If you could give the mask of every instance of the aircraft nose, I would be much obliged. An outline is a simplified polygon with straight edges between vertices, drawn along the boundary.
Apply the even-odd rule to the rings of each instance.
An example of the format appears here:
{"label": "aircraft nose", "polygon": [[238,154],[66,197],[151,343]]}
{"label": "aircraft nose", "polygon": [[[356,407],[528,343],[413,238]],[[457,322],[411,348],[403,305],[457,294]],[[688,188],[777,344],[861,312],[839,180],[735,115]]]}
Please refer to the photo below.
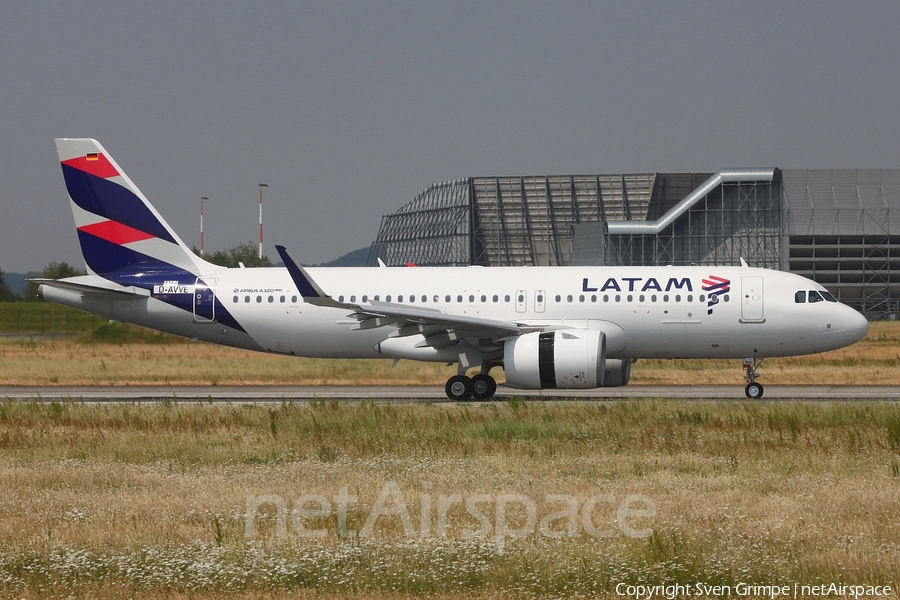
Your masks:
{"label": "aircraft nose", "polygon": [[846,311],[844,319],[844,330],[851,341],[848,343],[854,343],[862,339],[867,334],[869,326],[867,319],[859,312],[849,307],[845,307]]}

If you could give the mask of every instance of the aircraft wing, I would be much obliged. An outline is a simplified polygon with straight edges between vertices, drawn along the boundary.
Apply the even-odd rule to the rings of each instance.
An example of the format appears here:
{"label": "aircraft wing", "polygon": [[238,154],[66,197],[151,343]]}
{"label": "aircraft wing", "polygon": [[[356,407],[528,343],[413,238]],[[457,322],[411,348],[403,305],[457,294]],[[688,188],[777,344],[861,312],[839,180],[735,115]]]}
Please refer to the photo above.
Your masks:
{"label": "aircraft wing", "polygon": [[374,317],[381,316],[393,318],[408,324],[420,323],[425,324],[445,325],[460,329],[490,329],[510,334],[520,334],[526,329],[530,331],[536,329],[521,324],[509,321],[490,319],[468,315],[451,315],[439,310],[381,302],[374,302],[370,305],[358,308],[356,312],[367,318],[370,315]]}
{"label": "aircraft wing", "polygon": [[283,246],[275,246],[305,301],[314,305],[348,309],[352,317],[360,321],[359,328],[365,329],[390,325],[398,326],[397,336],[423,334],[429,337],[442,331],[453,331],[457,336],[475,339],[513,336],[534,331],[542,331],[544,327],[510,321],[493,319],[469,315],[449,314],[437,309],[382,302],[374,302],[365,305],[339,302],[333,299],[311,278],[306,270],[294,260]]}
{"label": "aircraft wing", "polygon": [[150,296],[150,292],[142,288],[119,286],[111,282],[106,282],[98,283],[96,279],[89,276],[60,279],[38,278],[29,278],[27,281],[36,283],[40,285],[84,293],[105,294],[113,293],[125,296],[138,297],[146,297]]}

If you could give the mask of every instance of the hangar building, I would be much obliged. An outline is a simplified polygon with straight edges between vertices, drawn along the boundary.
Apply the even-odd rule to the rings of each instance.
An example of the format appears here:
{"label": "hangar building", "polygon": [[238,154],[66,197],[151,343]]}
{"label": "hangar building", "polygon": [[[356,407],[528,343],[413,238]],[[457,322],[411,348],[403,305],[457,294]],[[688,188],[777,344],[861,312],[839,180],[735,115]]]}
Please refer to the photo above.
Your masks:
{"label": "hangar building", "polygon": [[819,282],[845,303],[876,319],[900,312],[900,169],[866,170],[861,169],[797,170],[765,168],[761,169],[727,169],[712,173],[654,173],[510,177],[472,177],[433,185],[395,213],[383,217],[378,235],[369,252],[368,264],[374,265],[380,257],[389,267],[414,263],[421,266],[616,265],[706,265],[737,264],[742,257],[752,266],[789,270]]}

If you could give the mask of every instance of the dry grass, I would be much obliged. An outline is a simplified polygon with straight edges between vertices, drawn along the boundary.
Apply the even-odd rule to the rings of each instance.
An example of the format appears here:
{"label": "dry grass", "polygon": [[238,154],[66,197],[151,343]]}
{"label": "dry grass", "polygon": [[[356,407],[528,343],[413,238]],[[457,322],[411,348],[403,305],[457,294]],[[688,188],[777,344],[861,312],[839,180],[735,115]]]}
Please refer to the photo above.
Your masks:
{"label": "dry grass", "polygon": [[[0,403],[0,592],[1,596],[33,598],[52,596],[213,598],[231,594],[258,598],[325,597],[612,597],[615,583],[821,583],[898,585],[896,565],[900,563],[900,409],[889,403],[730,403],[665,401],[544,403],[513,401],[472,406],[318,402],[265,407],[187,404],[115,405]],[[461,509],[451,510],[447,537],[419,536],[425,495],[434,503],[428,521],[432,534],[437,526],[433,510],[439,496],[514,493],[535,499],[539,518],[560,507],[544,501],[547,494],[569,494],[580,503],[597,494],[644,495],[656,503],[657,515],[632,519],[634,527],[654,529],[650,539],[634,539],[618,533],[600,540],[583,534],[555,539],[534,534],[507,542],[501,555],[493,539],[466,537],[479,524]],[[408,507],[416,537],[407,539],[398,517],[383,517],[369,539],[340,539],[333,518],[306,521],[327,531],[325,540],[301,538],[289,524],[286,538],[278,537],[271,504],[260,511],[256,538],[245,538],[247,497],[281,495],[290,506],[305,493],[333,497],[344,487],[360,499],[348,511],[348,528],[359,530],[386,482],[396,482]],[[598,527],[616,529],[615,504],[601,503],[595,513]],[[522,514],[512,513],[511,522],[520,525]]]}
{"label": "dry grass", "polygon": [[51,341],[3,340],[0,344],[0,385],[310,385],[417,384],[424,382],[442,385],[455,370],[444,365],[403,361],[393,370],[388,360],[356,360],[291,358],[202,343],[193,343],[177,340],[164,344],[127,343],[121,344],[85,344],[76,338]]}
{"label": "dry grass", "polygon": [[[164,343],[87,343],[81,338],[50,341],[0,340],[0,385],[240,385],[244,384],[319,385],[417,384],[442,385],[456,368],[443,365],[402,361],[392,370],[388,360],[339,360],[292,358],[257,353],[166,337]],[[900,322],[874,322],[865,340],[848,348],[807,357],[768,359],[761,370],[764,384],[898,385],[900,379]],[[633,384],[739,384],[743,379],[739,360],[715,361],[669,361],[641,360],[633,368]],[[502,380],[502,374],[499,370],[492,373]]]}
{"label": "dry grass", "polygon": [[[890,403],[726,403],[662,401],[545,404],[516,400],[472,406],[314,403],[279,406],[115,405],[0,403],[0,597],[335,598],[362,596],[379,598],[612,597],[615,583],[866,583],[900,587],[895,575],[900,556],[900,409]],[[0,385],[201,384],[442,384],[454,368],[403,361],[392,371],[387,361],[293,359],[156,337],[141,343],[89,343],[82,339],[0,342]],[[310,522],[327,530],[325,540],[301,539],[289,525],[287,538],[278,538],[271,504],[260,511],[257,539],[245,539],[246,498],[275,493],[292,503],[307,492],[332,497],[344,486],[360,500],[348,513],[348,527],[360,529],[385,482],[395,482],[404,495],[415,529],[419,532],[424,497],[522,494],[534,499],[541,517],[560,508],[545,501],[546,494],[569,494],[580,503],[597,494],[643,495],[655,501],[658,514],[635,521],[655,532],[646,540],[617,535],[599,540],[584,534],[558,539],[536,535],[506,542],[506,552],[499,554],[494,540],[466,537],[478,524],[460,508],[451,509],[448,536],[407,540],[398,518],[382,519],[371,539],[342,540],[332,519]],[[766,361],[764,383],[898,384],[900,323],[873,323],[868,337],[854,347],[810,357]],[[635,383],[733,383],[741,381],[740,361],[640,361],[633,372]],[[606,502],[595,511],[599,526],[616,527],[615,506]]]}

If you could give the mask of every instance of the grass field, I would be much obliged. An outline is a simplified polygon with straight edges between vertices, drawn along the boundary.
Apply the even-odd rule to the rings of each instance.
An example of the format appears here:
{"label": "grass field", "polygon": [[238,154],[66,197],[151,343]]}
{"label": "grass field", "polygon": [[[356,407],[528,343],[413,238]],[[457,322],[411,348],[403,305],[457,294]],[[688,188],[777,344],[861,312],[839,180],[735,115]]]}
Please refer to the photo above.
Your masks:
{"label": "grass field", "polygon": [[[245,351],[189,341],[121,324],[103,324],[94,327],[85,335],[52,340],[23,338],[0,339],[0,385],[126,385],[130,384],[213,385],[267,384],[302,385],[424,384],[442,386],[456,368],[443,365],[402,361],[392,370],[388,360],[340,360],[292,358]],[[900,322],[874,322],[865,340],[845,349],[806,357],[768,359],[761,368],[762,384],[801,384],[900,385]],[[641,360],[633,367],[632,382],[643,384],[723,384],[744,385],[740,360],[710,361],[700,360],[686,361]],[[496,370],[491,373],[502,381],[502,371]]]}
{"label": "grass field", "polygon": [[[324,402],[260,406],[182,404],[93,406],[74,403],[39,405],[9,401],[0,404],[0,594],[12,598],[77,597],[103,598],[332,597],[615,597],[616,584],[814,585],[824,583],[900,586],[900,408],[889,403],[726,403],[649,400],[637,402],[511,402],[476,405],[404,405]],[[337,506],[341,493],[357,498],[347,504],[345,529],[362,531],[376,506],[384,509],[368,534],[342,536]],[[307,512],[287,513],[280,533],[278,503]],[[306,537],[304,530],[321,530],[323,538]],[[248,536],[248,514],[256,515]]]}
{"label": "grass field", "polygon": [[62,335],[86,332],[105,321],[101,318],[92,316],[87,313],[63,306],[42,302],[0,302],[0,333],[15,334]]}
{"label": "grass field", "polygon": [[[499,403],[406,405],[326,402],[243,406],[174,403],[100,406],[77,403],[32,404],[10,400],[0,402],[0,598],[319,598],[617,597],[616,585],[706,584],[730,586],[735,596],[740,582],[758,585],[893,585],[893,598],[900,584],[900,407],[890,403],[770,403],[651,400],[614,402],[530,402],[515,398]],[[393,370],[387,361],[335,361],[285,358],[190,342],[131,327],[96,323],[83,335],[58,339],[13,338],[0,341],[0,385],[201,384],[443,384],[452,368],[403,361]],[[899,384],[900,325],[874,322],[867,338],[850,349],[809,357],[765,361],[763,383]],[[640,361],[634,368],[634,383],[743,383],[739,361]]]}

